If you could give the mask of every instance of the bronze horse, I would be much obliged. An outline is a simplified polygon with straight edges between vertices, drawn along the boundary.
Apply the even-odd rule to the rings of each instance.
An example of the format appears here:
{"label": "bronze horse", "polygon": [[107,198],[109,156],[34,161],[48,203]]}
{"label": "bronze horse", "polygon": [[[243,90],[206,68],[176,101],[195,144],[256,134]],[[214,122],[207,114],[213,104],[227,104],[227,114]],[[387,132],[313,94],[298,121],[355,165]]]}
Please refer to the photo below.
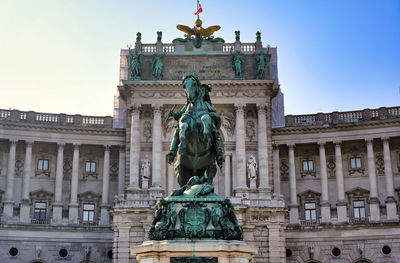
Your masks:
{"label": "bronze horse", "polygon": [[180,187],[188,184],[189,179],[196,175],[203,182],[211,183],[217,171],[216,161],[221,168],[223,163],[222,144],[218,131],[221,124],[221,120],[210,100],[209,94],[211,87],[201,83],[196,75],[192,74],[185,77],[183,81],[183,87],[185,90],[187,98],[187,104],[178,112],[174,112],[170,110],[168,117],[173,116],[175,120],[179,121],[175,131],[168,156],[168,162],[171,164],[177,156],[174,168]]}

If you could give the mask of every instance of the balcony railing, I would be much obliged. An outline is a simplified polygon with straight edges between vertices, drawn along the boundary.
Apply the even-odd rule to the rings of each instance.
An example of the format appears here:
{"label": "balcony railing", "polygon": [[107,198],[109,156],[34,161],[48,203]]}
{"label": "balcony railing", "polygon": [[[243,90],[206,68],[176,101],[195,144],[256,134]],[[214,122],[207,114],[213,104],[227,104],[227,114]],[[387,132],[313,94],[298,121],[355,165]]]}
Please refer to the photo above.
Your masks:
{"label": "balcony railing", "polygon": [[300,220],[300,225],[303,226],[315,226],[320,225],[320,220],[318,219],[314,219],[316,220]]}
{"label": "balcony railing", "polygon": [[400,118],[400,107],[383,107],[376,109],[367,109],[356,111],[338,112],[326,113],[322,113],[303,115],[286,115],[286,127],[301,126],[326,125],[346,123],[355,123],[374,120],[382,120],[387,119]]}
{"label": "balcony railing", "polygon": [[369,223],[369,219],[366,217],[362,217],[364,218],[349,218],[349,223],[352,224],[367,224]]}
{"label": "balcony railing", "polygon": [[31,111],[27,111],[11,110],[0,109],[0,122],[4,121],[11,122],[15,122],[35,124],[55,125],[68,126],[90,127],[103,128],[112,128],[112,116],[93,116],[73,115],[61,114],[43,113]]}
{"label": "balcony railing", "polygon": [[50,220],[40,220],[32,219],[31,222],[31,224],[38,225],[46,225],[50,224]]}

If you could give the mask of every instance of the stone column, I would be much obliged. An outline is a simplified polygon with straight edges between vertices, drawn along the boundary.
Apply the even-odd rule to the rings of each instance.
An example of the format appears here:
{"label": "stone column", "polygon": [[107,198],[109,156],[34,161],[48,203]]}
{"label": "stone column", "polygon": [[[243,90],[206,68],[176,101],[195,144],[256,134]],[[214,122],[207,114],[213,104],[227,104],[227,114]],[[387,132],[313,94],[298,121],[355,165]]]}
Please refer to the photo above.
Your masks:
{"label": "stone column", "polygon": [[368,172],[370,191],[370,201],[369,199],[370,207],[370,221],[380,221],[380,202],[378,197],[377,184],[376,171],[375,162],[375,158],[373,148],[373,139],[368,138],[370,139],[366,139],[367,149],[368,168]]}
{"label": "stone column", "polygon": [[131,110],[132,114],[131,119],[131,127],[130,150],[130,158],[129,181],[129,190],[135,190],[139,189],[139,173],[140,145],[141,140],[140,137],[140,106],[133,106]]}
{"label": "stone column", "polygon": [[23,182],[20,211],[20,221],[24,223],[29,223],[30,221],[30,199],[29,195],[30,189],[30,177],[32,173],[32,146],[33,142],[31,141],[25,141],[26,146],[25,157],[24,165]]}
{"label": "stone column", "polygon": [[162,142],[161,111],[161,105],[155,105],[152,105],[153,111],[153,121],[152,144],[152,189],[161,190],[161,165],[162,159],[161,161]]}
{"label": "stone column", "polygon": [[3,214],[5,221],[11,220],[13,216],[14,196],[14,186],[15,168],[16,148],[17,144],[17,140],[10,140],[10,146],[8,159],[7,176],[7,184],[4,203]]}
{"label": "stone column", "polygon": [[74,224],[78,224],[78,211],[79,205],[77,201],[79,176],[79,151],[80,145],[78,144],[74,144],[73,147],[73,154],[72,171],[70,199],[69,210],[69,223]]}
{"label": "stone column", "polygon": [[167,167],[168,184],[168,190],[167,194],[170,194],[175,187],[174,183],[176,180],[174,170],[174,165],[172,164],[168,164]]}
{"label": "stone column", "polygon": [[125,148],[124,146],[120,146],[119,151],[119,160],[118,179],[118,196],[119,198],[123,198],[124,197],[125,179],[125,161],[126,159]]}
{"label": "stone column", "polygon": [[280,168],[279,149],[279,145],[275,144],[273,146],[273,174],[274,188],[274,192],[277,196],[279,198],[281,193],[280,186]]}
{"label": "stone column", "polygon": [[109,181],[110,159],[110,146],[105,144],[104,149],[104,155],[103,172],[102,193],[102,203],[100,207],[101,209],[100,217],[100,221],[99,224],[102,225],[109,225],[110,223],[108,210],[110,207],[108,199],[109,199]]}
{"label": "stone column", "polygon": [[336,172],[337,194],[338,203],[336,205],[337,209],[338,223],[341,223],[348,222],[347,211],[347,203],[345,199],[344,188],[344,183],[343,168],[341,150],[341,143],[337,141],[335,143],[334,141],[335,147],[335,154]]}
{"label": "stone column", "polygon": [[245,133],[244,118],[245,104],[235,104],[236,118],[235,134],[236,136],[236,184],[235,189],[236,195],[241,195],[238,192],[242,191],[247,189],[246,180],[246,159],[245,140],[246,136]]}
{"label": "stone column", "polygon": [[321,195],[321,204],[320,202],[321,210],[321,222],[324,223],[328,223],[331,221],[329,197],[328,188],[328,179],[327,170],[326,157],[325,146],[325,142],[319,142],[319,150],[320,164],[321,190],[322,194]]}
{"label": "stone column", "polygon": [[267,106],[264,104],[257,104],[258,120],[258,155],[259,177],[259,188],[266,189],[270,189],[269,180],[268,158],[267,135],[267,131],[266,114]]}
{"label": "stone column", "polygon": [[55,201],[52,206],[53,208],[52,219],[52,223],[56,224],[60,224],[62,220],[62,210],[63,206],[62,199],[62,194],[63,172],[63,161],[65,144],[60,142],[57,146],[57,156],[56,171],[55,192]]}
{"label": "stone column", "polygon": [[292,224],[299,224],[299,214],[298,209],[299,207],[297,201],[296,177],[295,166],[294,144],[290,144],[288,145],[289,149],[289,180],[290,190],[289,219],[289,223]]}
{"label": "stone column", "polygon": [[386,191],[387,195],[386,202],[387,217],[387,221],[397,221],[399,220],[399,216],[397,215],[397,211],[396,200],[394,196],[394,187],[393,176],[391,159],[390,152],[389,138],[388,137],[384,137],[383,139],[382,137],[383,142],[384,162],[385,175]]}
{"label": "stone column", "polygon": [[225,195],[226,197],[230,197],[231,195],[231,184],[232,186],[231,177],[231,154],[229,153],[225,153],[224,158],[225,158],[224,167],[225,185]]}

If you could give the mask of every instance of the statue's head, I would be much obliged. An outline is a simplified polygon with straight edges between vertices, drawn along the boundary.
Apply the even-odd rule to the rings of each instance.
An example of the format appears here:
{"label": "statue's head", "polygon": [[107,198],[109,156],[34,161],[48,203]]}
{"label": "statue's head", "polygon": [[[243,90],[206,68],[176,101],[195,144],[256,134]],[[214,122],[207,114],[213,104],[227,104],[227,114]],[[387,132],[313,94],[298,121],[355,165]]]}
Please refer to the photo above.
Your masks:
{"label": "statue's head", "polygon": [[194,74],[192,74],[185,76],[183,79],[183,87],[186,91],[189,101],[193,102],[198,98],[199,98],[200,93],[200,89],[198,88],[202,85],[201,84],[198,77]]}

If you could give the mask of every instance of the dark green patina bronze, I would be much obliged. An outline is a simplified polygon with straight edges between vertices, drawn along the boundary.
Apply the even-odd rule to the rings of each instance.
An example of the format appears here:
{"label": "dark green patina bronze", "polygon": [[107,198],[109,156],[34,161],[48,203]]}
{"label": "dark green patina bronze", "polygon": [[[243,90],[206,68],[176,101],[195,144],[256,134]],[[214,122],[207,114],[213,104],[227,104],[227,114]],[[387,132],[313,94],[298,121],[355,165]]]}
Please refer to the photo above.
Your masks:
{"label": "dark green patina bronze", "polygon": [[236,52],[231,52],[231,61],[232,69],[234,70],[236,79],[243,79],[243,71],[245,70],[246,66],[246,56],[241,54],[240,50]]}
{"label": "dark green patina bronze", "polygon": [[214,257],[174,257],[170,258],[170,263],[218,263],[218,258]]}
{"label": "dark green patina bronze", "polygon": [[266,67],[268,64],[270,56],[269,51],[270,47],[268,44],[267,49],[267,53],[262,52],[264,51],[259,51],[255,53],[254,60],[255,66],[257,70],[256,73],[256,79],[264,79],[267,77],[268,77],[266,73]]}
{"label": "dark green patina bronze", "polygon": [[230,201],[215,194],[212,182],[217,170],[217,165],[221,168],[223,164],[222,143],[219,134],[219,129],[221,125],[221,119],[217,113],[215,108],[211,102],[209,94],[211,87],[200,82],[197,76],[192,74],[185,77],[182,84],[188,98],[185,105],[179,112],[174,112],[175,105],[169,112],[167,120],[171,117],[178,121],[168,157],[168,163],[173,163],[176,157],[175,171],[180,188],[175,190],[167,197],[161,200],[157,205],[154,219],[148,235],[151,240],[180,239],[209,239],[232,240],[242,240],[242,233],[240,229]]}
{"label": "dark green patina bronze", "polygon": [[142,52],[135,49],[134,48],[133,52],[129,46],[128,52],[129,51],[128,63],[129,67],[128,69],[129,73],[129,79],[131,80],[135,80],[140,79],[143,67],[144,59]]}

